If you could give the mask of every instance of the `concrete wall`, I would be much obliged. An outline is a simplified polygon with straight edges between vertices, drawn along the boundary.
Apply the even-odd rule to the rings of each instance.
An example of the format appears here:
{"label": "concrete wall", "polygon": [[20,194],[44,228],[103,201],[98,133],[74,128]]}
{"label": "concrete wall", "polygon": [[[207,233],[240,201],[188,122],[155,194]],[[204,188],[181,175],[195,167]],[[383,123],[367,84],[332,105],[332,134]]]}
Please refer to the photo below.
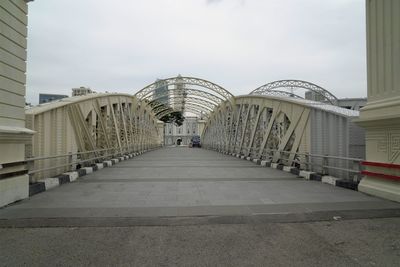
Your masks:
{"label": "concrete wall", "polygon": [[0,3],[0,43],[1,47],[0,52],[0,125],[25,127],[24,115],[25,98],[26,68],[27,28],[27,6],[25,2],[21,0],[20,1],[2,0]]}
{"label": "concrete wall", "polygon": [[[311,113],[310,136],[310,153],[318,155],[326,155],[344,157],[358,158],[365,159],[365,139],[364,130],[359,127],[352,122],[353,117],[349,117],[327,112],[317,109],[313,109]],[[329,159],[329,165],[344,168],[352,168],[351,164],[347,161],[333,159]],[[329,173],[334,176],[341,177],[345,177],[347,172],[336,170],[330,170]],[[312,162],[316,164],[323,164],[322,158],[312,158]],[[322,172],[322,168],[314,167],[314,171]]]}
{"label": "concrete wall", "polygon": [[[30,142],[32,131],[25,129],[25,115],[24,110],[25,102],[25,98],[27,43],[27,18],[28,8],[26,2],[22,0],[1,0],[0,3],[0,152],[0,207],[23,198],[28,197],[28,176],[26,173],[26,165],[24,162],[25,151],[24,150],[25,144]],[[10,162],[19,162],[11,166]]]}
{"label": "concrete wall", "polygon": [[[366,129],[366,160],[374,162],[394,164],[400,164],[400,51],[400,0],[366,0],[367,30],[367,59],[368,81],[368,101],[366,106],[361,109],[359,124]],[[400,179],[387,179],[377,176],[368,175],[364,177],[359,186],[359,190],[371,194],[398,201],[400,201]],[[400,177],[400,169],[367,167],[367,171]]]}

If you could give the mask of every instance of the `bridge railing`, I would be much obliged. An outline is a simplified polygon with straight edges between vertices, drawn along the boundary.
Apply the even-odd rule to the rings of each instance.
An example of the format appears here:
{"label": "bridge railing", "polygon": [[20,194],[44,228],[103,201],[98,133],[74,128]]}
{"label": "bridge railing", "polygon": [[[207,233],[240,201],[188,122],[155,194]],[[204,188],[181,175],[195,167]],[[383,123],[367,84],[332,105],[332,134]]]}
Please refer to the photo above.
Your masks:
{"label": "bridge railing", "polygon": [[[365,167],[361,164],[365,159],[356,158],[325,155],[295,152],[274,150],[265,148],[260,155],[260,151],[257,149],[251,148],[242,150],[246,152],[244,155],[250,155],[251,158],[265,160],[275,163],[281,164],[292,167],[296,167],[301,170],[316,172],[324,175],[328,175],[356,182],[360,181],[363,175],[361,174]],[[229,152],[235,153],[235,150]]]}
{"label": "bridge railing", "polygon": [[303,170],[315,172],[325,175],[329,175],[345,179],[356,181],[360,181],[362,176],[361,172],[364,168],[362,163],[365,159],[356,158],[327,155],[321,155],[317,154],[283,151],[268,149],[264,149],[261,157],[264,159],[271,160],[271,162],[274,158],[276,163],[281,163],[284,165],[289,165]]}
{"label": "bridge railing", "polygon": [[[46,178],[54,177],[66,172],[77,170],[84,167],[89,167],[106,160],[134,153],[142,152],[132,146],[103,149],[58,155],[44,156],[29,158],[26,159],[28,169],[28,173],[31,183],[36,182],[41,179]],[[147,148],[152,149],[159,147],[154,145]]]}

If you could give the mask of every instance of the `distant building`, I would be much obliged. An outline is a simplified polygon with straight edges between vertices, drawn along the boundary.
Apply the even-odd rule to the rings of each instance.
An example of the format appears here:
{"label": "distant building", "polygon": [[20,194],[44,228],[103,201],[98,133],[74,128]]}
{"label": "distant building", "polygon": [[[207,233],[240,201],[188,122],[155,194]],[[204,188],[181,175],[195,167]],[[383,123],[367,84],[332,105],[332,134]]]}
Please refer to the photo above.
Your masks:
{"label": "distant building", "polygon": [[367,104],[367,98],[342,98],[344,99],[339,99],[338,104],[340,107],[353,110],[359,110]]}
{"label": "distant building", "polygon": [[81,96],[89,94],[96,93],[89,88],[87,88],[82,86],[78,88],[72,88],[72,96]]}
{"label": "distant building", "polygon": [[155,89],[153,92],[153,100],[155,100],[166,105],[169,105],[168,85],[166,82],[160,79],[157,79],[155,83]]}
{"label": "distant building", "polygon": [[185,104],[186,90],[185,82],[180,74],[179,74],[176,79],[175,89],[172,95],[171,96],[172,100],[171,107],[176,110],[184,111]]}
{"label": "distant building", "polygon": [[61,99],[66,98],[69,96],[67,95],[51,94],[39,94],[39,104],[46,103]]}
{"label": "distant building", "polygon": [[185,119],[182,125],[181,126],[177,126],[173,123],[166,123],[165,126],[164,130],[165,136],[164,141],[166,146],[171,145],[178,144],[180,139],[181,146],[182,145],[188,145],[190,142],[191,138],[195,135],[200,135],[199,122],[200,119],[196,117],[185,117]]}
{"label": "distant building", "polygon": [[305,94],[305,99],[315,101],[324,102],[326,100],[324,96],[313,91],[307,91]]}
{"label": "distant building", "polygon": [[[352,110],[359,110],[367,104],[367,98],[341,98],[343,99],[338,99],[338,101],[337,105],[343,108],[349,109]],[[323,96],[312,91],[307,91],[305,94],[305,99],[310,100],[322,102],[326,102],[325,98]]]}

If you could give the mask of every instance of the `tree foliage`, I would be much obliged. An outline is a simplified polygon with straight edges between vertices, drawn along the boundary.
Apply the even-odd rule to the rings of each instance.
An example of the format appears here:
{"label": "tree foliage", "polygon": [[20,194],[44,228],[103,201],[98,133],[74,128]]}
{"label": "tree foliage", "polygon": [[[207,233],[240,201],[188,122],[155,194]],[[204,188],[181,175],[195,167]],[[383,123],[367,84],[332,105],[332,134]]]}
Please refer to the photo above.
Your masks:
{"label": "tree foliage", "polygon": [[159,119],[162,121],[166,123],[173,123],[177,125],[177,126],[181,126],[182,125],[185,118],[182,113],[181,111],[177,111],[170,113],[166,115]]}

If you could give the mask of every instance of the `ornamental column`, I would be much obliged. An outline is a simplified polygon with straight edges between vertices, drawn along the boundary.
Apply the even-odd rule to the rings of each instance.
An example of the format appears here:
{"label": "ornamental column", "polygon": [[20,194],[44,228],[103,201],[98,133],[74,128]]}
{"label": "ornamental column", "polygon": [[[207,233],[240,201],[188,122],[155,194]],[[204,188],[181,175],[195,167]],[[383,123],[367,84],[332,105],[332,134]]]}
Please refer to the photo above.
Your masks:
{"label": "ornamental column", "polygon": [[27,165],[25,161],[25,145],[31,142],[33,131],[25,128],[25,92],[26,76],[27,20],[28,9],[27,4],[30,0],[0,0],[0,110],[0,207],[21,199],[29,197],[29,179],[27,173]]}
{"label": "ornamental column", "polygon": [[400,202],[400,0],[366,0],[366,6],[367,39],[368,103],[360,112],[360,117],[357,123],[366,129],[366,158],[364,176],[359,185],[359,191]]}

